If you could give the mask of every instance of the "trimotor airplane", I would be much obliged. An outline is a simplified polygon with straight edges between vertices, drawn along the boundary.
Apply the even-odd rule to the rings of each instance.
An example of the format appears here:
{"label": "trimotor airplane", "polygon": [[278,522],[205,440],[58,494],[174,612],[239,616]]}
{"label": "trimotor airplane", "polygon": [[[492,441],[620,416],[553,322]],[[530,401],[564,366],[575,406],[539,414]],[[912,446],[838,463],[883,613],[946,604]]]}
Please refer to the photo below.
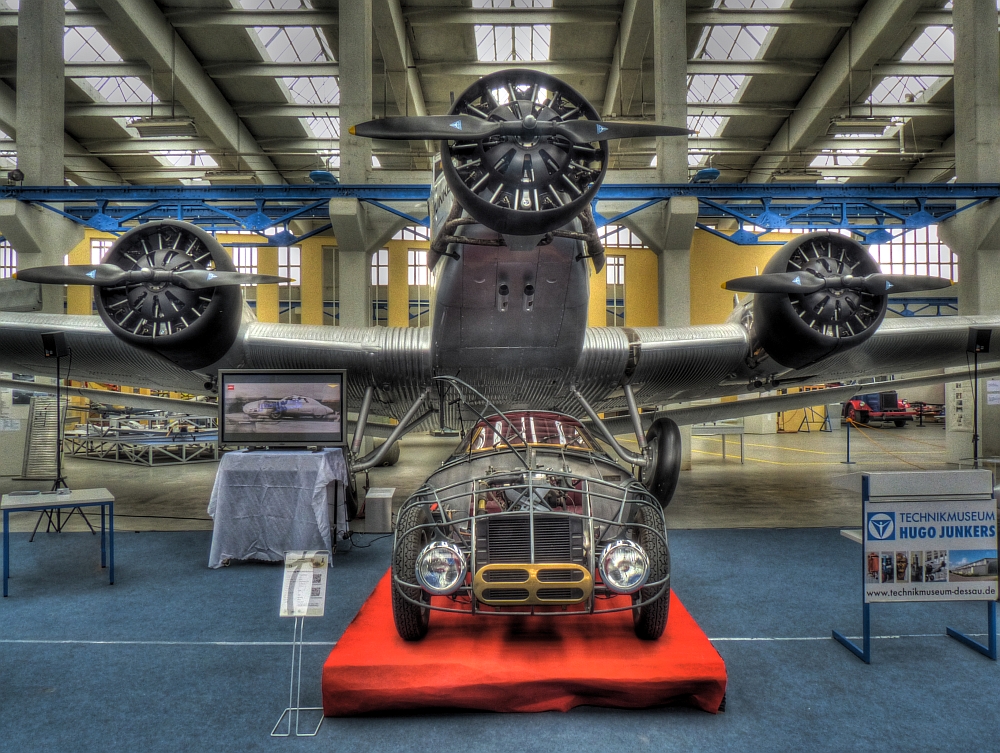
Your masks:
{"label": "trimotor airplane", "polygon": [[278,399],[265,399],[249,402],[243,405],[241,411],[253,421],[269,420],[294,419],[337,420],[339,417],[336,411],[324,405],[314,398],[293,395]]}
{"label": "trimotor airplane", "polygon": [[[680,465],[679,431],[670,418],[652,419],[639,408],[771,389],[965,365],[968,328],[1000,328],[1000,317],[884,320],[889,293],[945,287],[947,279],[882,274],[864,246],[844,236],[825,232],[802,235],[777,251],[760,276],[728,282],[728,289],[752,293],[723,324],[705,326],[587,328],[589,273],[601,270],[605,259],[590,206],[607,171],[610,139],[687,134],[683,129],[602,120],[588,101],[559,79],[527,69],[486,75],[462,94],[446,116],[387,118],[356,125],[355,133],[364,137],[440,141],[441,153],[430,200],[432,243],[428,263],[437,278],[430,328],[366,328],[307,326],[256,322],[241,300],[239,284],[276,282],[278,278],[238,274],[228,254],[211,235],[187,223],[168,221],[145,223],[119,237],[100,265],[42,267],[18,272],[18,279],[31,282],[93,285],[99,317],[0,313],[0,370],[52,376],[55,365],[44,357],[40,333],[60,329],[73,353],[72,378],[204,394],[214,392],[219,368],[347,368],[349,398],[360,411],[352,449],[352,470],[363,470],[381,462],[395,440],[450,400],[443,378],[470,385],[491,402],[490,411],[527,408],[585,415],[622,459],[645,470],[643,483],[665,503],[672,492]],[[357,456],[370,414],[399,419],[385,443],[366,457]],[[623,448],[597,412],[626,410],[638,441],[639,453]],[[751,415],[753,399],[726,406],[729,415]],[[682,412],[687,424],[708,418],[695,409]]]}

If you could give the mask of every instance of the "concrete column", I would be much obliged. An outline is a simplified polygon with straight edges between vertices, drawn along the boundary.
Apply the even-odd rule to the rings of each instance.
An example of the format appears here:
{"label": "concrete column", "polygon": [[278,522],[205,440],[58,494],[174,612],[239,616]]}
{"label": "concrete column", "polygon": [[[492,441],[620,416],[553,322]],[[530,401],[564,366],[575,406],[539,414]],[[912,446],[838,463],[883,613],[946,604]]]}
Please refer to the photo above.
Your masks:
{"label": "concrete column", "polygon": [[349,127],[372,119],[372,0],[352,0],[341,4],[339,12],[340,25],[339,30],[340,42],[339,57],[340,115],[341,130],[340,139],[340,182],[347,184],[362,184],[367,182],[371,167],[371,140],[350,135]]}
{"label": "concrete column", "polygon": [[[340,182],[346,184],[364,184],[370,181],[372,148],[370,140],[354,136],[349,133],[350,126],[372,119],[372,0],[351,0],[340,5],[339,48],[340,120]],[[368,308],[368,269],[369,249],[367,207],[356,200],[335,200],[331,201],[331,219],[338,242],[340,263],[339,272],[340,326],[370,327],[371,316]]]}
{"label": "concrete column", "polygon": [[[654,78],[656,119],[659,124],[677,127],[687,127],[687,52],[686,29],[686,0],[653,0]],[[671,183],[687,183],[687,139],[676,137],[662,137],[657,139],[657,165],[660,182]]]}
{"label": "concrete column", "polygon": [[[956,177],[958,182],[1000,182],[1000,38],[997,33],[996,6],[994,0],[968,0],[956,4],[953,13],[955,40],[955,60],[954,64]],[[994,202],[967,210],[939,226],[941,237],[958,256],[960,265],[959,306],[963,315],[1000,313],[1000,209]],[[986,384],[980,384],[980,409],[981,456],[1000,455],[1000,406],[985,406]],[[947,437],[950,460],[971,456],[971,419],[960,423],[951,410],[947,415]],[[969,414],[972,400],[965,399],[965,411]],[[991,343],[991,350],[997,353],[1000,343]]]}
{"label": "concrete column", "polygon": [[371,313],[369,302],[370,271],[369,266],[370,254],[364,251],[345,251],[339,248],[339,278],[338,282],[339,326],[362,327],[371,326]]}
{"label": "concrete column", "polygon": [[[63,43],[65,8],[63,0],[34,0],[21,5],[18,16],[16,127],[19,169],[24,172],[26,185],[64,185],[64,64]],[[5,201],[0,208],[0,234],[6,236],[18,253],[18,269],[62,264],[64,256],[83,239],[82,229],[52,212]],[[62,313],[64,309],[64,290],[63,286],[43,285],[42,290],[42,310],[48,313]]]}
{"label": "concrete column", "polygon": [[17,86],[17,129],[18,167],[24,172],[26,185],[62,185],[64,173],[64,41],[65,6],[63,0],[34,0],[23,4],[18,13]]}

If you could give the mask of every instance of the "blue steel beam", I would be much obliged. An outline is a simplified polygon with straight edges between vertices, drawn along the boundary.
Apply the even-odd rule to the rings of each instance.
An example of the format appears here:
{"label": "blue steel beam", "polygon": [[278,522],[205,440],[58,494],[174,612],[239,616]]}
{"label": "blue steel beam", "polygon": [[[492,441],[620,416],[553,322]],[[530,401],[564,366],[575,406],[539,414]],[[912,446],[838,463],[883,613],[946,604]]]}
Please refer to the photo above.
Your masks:
{"label": "blue steel beam", "polygon": [[[1000,184],[603,184],[595,202],[595,218],[601,226],[618,222],[630,214],[669,198],[687,196],[699,199],[699,227],[742,246],[767,243],[761,239],[767,232],[786,228],[847,229],[868,243],[883,243],[907,231],[940,222],[978,203],[1000,198]],[[43,206],[81,224],[113,233],[123,232],[125,222],[178,217],[220,231],[236,228],[261,232],[266,229],[285,227],[291,219],[328,220],[327,201],[336,197],[356,198],[425,226],[428,219],[414,217],[389,205],[394,202],[418,202],[427,200],[430,187],[424,184],[384,185],[303,185],[34,187],[0,186],[0,199],[14,199]],[[598,211],[600,201],[637,201],[637,207],[607,218]],[[733,234],[721,233],[709,224],[723,218],[736,220],[738,227]]]}

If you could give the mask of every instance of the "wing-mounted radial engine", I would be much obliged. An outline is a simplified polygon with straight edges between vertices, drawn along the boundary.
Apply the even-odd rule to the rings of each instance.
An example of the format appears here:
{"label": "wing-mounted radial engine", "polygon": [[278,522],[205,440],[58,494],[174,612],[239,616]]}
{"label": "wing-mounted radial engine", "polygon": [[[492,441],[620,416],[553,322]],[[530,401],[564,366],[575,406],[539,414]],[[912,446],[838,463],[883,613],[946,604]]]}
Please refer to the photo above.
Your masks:
{"label": "wing-mounted radial engine", "polygon": [[262,284],[282,282],[285,278],[238,273],[229,255],[213,236],[192,224],[168,220],[140,225],[116,240],[100,265],[38,267],[18,272],[17,278],[29,282],[94,286],[97,311],[111,331],[130,344],[159,353],[184,368],[196,370],[218,361],[232,346],[237,336],[242,316],[241,284]]}
{"label": "wing-mounted radial engine", "polygon": [[724,289],[754,293],[751,334],[755,351],[761,349],[775,361],[788,368],[803,368],[837,352],[858,346],[873,335],[886,314],[889,294],[945,288],[952,284],[947,279],[926,276],[881,274],[876,262],[862,245],[843,235],[827,232],[803,234],[782,247],[769,261],[761,275],[727,281]]}

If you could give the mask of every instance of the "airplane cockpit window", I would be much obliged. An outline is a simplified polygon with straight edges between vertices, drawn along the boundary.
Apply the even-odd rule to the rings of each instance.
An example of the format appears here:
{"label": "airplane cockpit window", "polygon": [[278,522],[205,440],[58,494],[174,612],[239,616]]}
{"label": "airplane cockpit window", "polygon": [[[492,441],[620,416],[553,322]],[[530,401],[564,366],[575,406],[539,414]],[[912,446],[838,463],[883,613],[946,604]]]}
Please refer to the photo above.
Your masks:
{"label": "airplane cockpit window", "polygon": [[532,447],[564,448],[592,452],[595,448],[593,442],[579,423],[570,417],[557,414],[514,414],[507,415],[514,428],[501,418],[496,416],[478,423],[460,449],[458,453],[490,451],[507,449],[508,445],[516,448],[525,446],[521,436]]}

